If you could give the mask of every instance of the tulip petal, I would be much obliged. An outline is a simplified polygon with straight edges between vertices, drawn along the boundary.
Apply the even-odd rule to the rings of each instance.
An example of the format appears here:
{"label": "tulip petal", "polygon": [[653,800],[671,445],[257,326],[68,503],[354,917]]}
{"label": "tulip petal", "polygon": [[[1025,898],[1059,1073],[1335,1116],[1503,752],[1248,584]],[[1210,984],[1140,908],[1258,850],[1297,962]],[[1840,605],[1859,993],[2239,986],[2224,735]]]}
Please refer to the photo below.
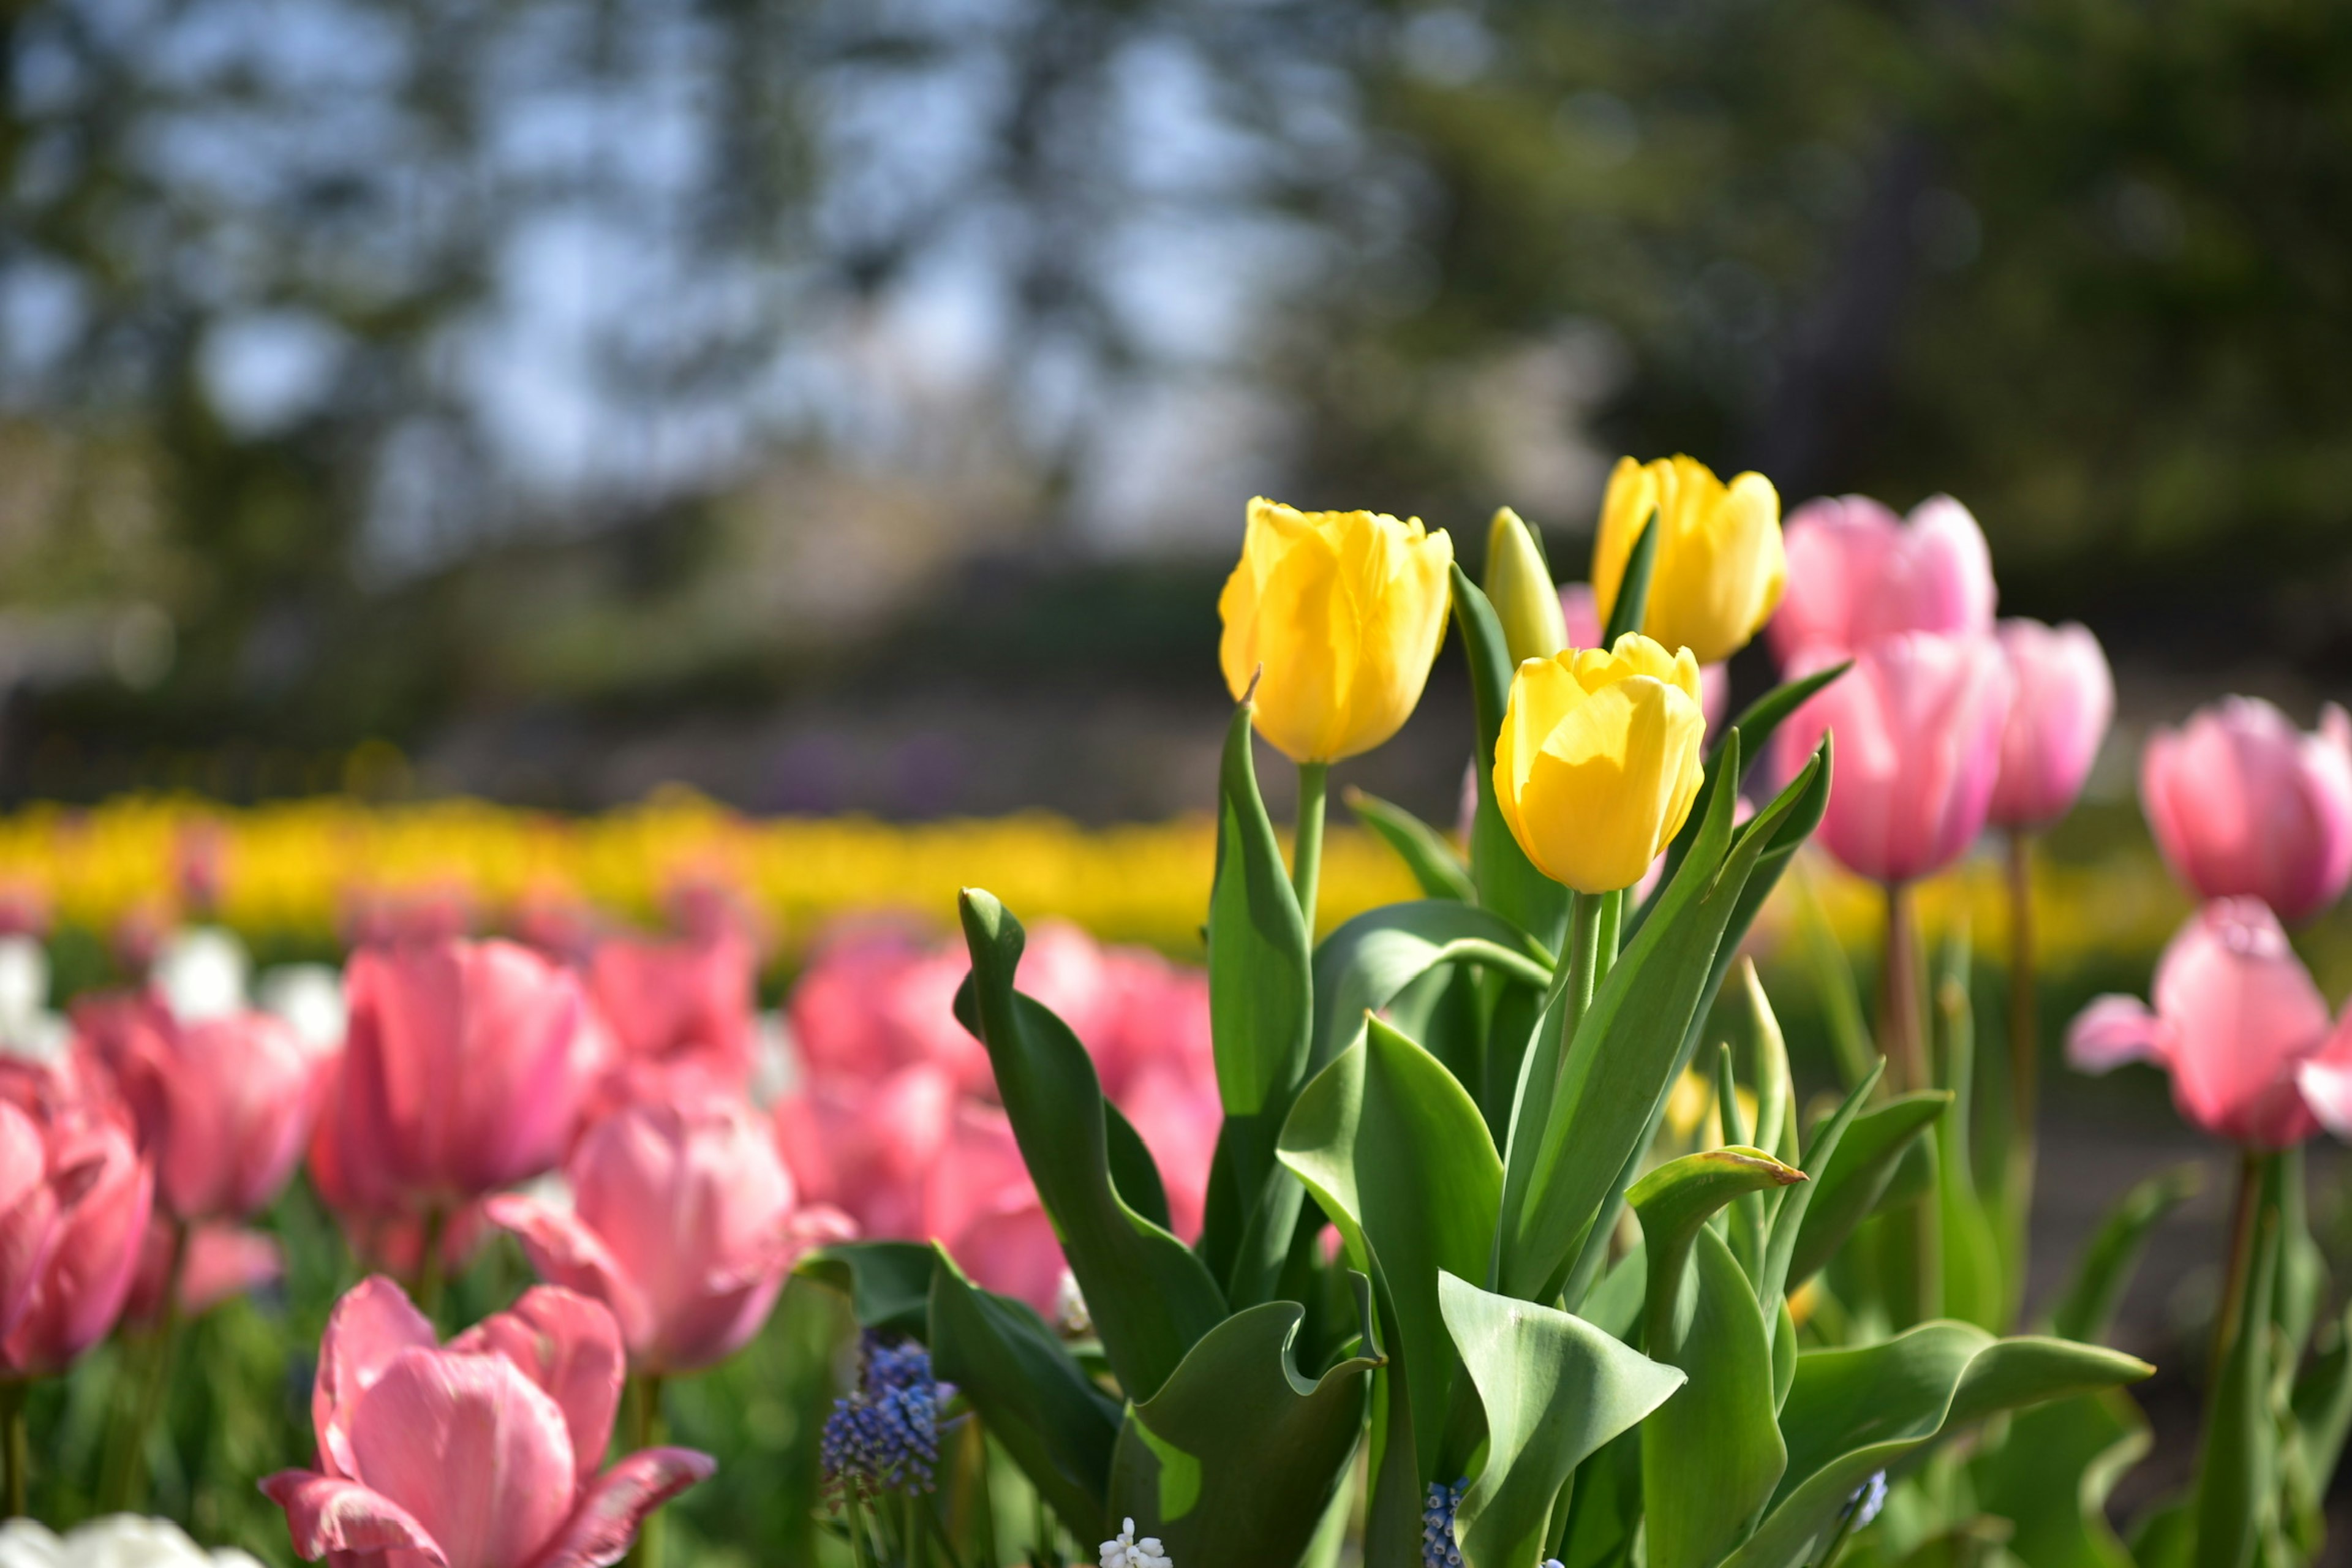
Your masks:
{"label": "tulip petal", "polygon": [[505,1356],[415,1349],[403,1352],[362,1398],[352,1417],[350,1435],[356,1479],[404,1505],[440,1546],[450,1568],[510,1568],[531,1562],[555,1535],[572,1510],[577,1486],[576,1466],[565,1417],[551,1397]]}
{"label": "tulip petal", "polygon": [[663,1502],[715,1472],[716,1462],[707,1455],[679,1447],[657,1447],[633,1453],[616,1463],[590,1487],[559,1532],[530,1568],[605,1568],[626,1553],[645,1516]]}
{"label": "tulip petal", "polygon": [[563,1415],[583,1485],[603,1463],[617,1409],[626,1365],[620,1331],[611,1311],[596,1301],[559,1286],[539,1286],[526,1292],[511,1310],[492,1316],[450,1342],[453,1352],[498,1354],[506,1358],[553,1399]]}
{"label": "tulip petal", "polygon": [[432,1326],[394,1281],[379,1274],[364,1280],[337,1301],[322,1336],[312,1398],[314,1426],[322,1461],[335,1476],[353,1474],[348,1442],[349,1418],[361,1398],[402,1352],[415,1348],[432,1349],[439,1342]]}
{"label": "tulip petal", "polygon": [[448,1557],[416,1519],[399,1504],[357,1482],[309,1471],[289,1470],[271,1475],[260,1483],[260,1489],[286,1510],[289,1533],[298,1554],[313,1561],[332,1552],[369,1554],[396,1551],[415,1552],[436,1568],[447,1568]]}
{"label": "tulip petal", "polygon": [[2164,1066],[2169,1050],[2169,1033],[2163,1021],[2137,997],[2111,994],[2096,996],[2069,1026],[2065,1047],[2067,1061],[2078,1071],[2100,1075],[2128,1062],[2144,1061]]}

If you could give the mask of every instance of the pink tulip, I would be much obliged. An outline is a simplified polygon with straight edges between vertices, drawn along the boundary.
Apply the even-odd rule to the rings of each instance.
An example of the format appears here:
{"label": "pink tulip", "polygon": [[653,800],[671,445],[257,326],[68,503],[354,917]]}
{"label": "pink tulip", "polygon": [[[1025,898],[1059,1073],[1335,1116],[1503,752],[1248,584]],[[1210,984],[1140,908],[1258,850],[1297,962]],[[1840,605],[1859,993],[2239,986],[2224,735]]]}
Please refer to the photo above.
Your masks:
{"label": "pink tulip", "polygon": [[656,1373],[695,1372],[740,1350],[764,1321],[793,1261],[813,1243],[847,1237],[855,1228],[837,1210],[796,1208],[794,1188],[768,1128],[740,1100],[708,1094],[694,1101],[636,1104],[596,1124],[583,1137],[565,1167],[575,1205],[571,1211],[526,1196],[493,1197],[486,1207],[491,1222],[514,1232],[541,1276],[604,1302],[617,1320],[635,1365]]}
{"label": "pink tulip", "polygon": [[[205,1224],[188,1229],[177,1265],[176,1310],[192,1318],[227,1300],[274,1284],[284,1276],[284,1256],[276,1239],[263,1233],[224,1224]],[[122,1316],[127,1322],[154,1324],[163,1317],[165,1278],[173,1264],[173,1227],[160,1215],[150,1221]]]}
{"label": "pink tulip", "polygon": [[808,1201],[835,1205],[851,1215],[868,1237],[927,1237],[925,1184],[951,1132],[961,1096],[952,1077],[934,1064],[918,1063],[872,1083],[842,1078],[814,1082],[779,1100],[775,1108],[778,1142],[800,1194]]}
{"label": "pink tulip", "polygon": [[601,1568],[621,1558],[647,1512],[714,1470],[708,1456],[677,1447],[646,1448],[603,1468],[625,1372],[620,1331],[604,1307],[565,1289],[544,1286],[442,1347],[428,1322],[388,1279],[367,1279],[338,1302],[322,1342],[312,1401],[320,1469],[278,1472],[261,1486],[285,1510],[297,1552],[343,1563],[379,1554],[396,1568]]}
{"label": "pink tulip", "polygon": [[1771,648],[1785,667],[1810,654],[1814,668],[1881,639],[1907,632],[1976,634],[1991,632],[1997,595],[1988,546],[1971,513],[1951,497],[1935,496],[1912,510],[1907,524],[1884,505],[1864,496],[1808,501],[1790,515],[1783,532],[1789,569],[1786,594],[1767,631]]}
{"label": "pink tulip", "polygon": [[245,1012],[183,1024],[152,994],[97,999],[76,1007],[74,1018],[81,1047],[102,1068],[131,1114],[142,1147],[157,1163],[157,1199],[180,1221],[249,1215],[267,1206],[282,1189],[309,1136],[316,1102],[318,1060],[284,1020],[265,1013]]}
{"label": "pink tulip", "polygon": [[311,1149],[312,1170],[323,1194],[348,1215],[449,1215],[470,1200],[551,1170],[569,1147],[588,1088],[602,1069],[596,1032],[583,1026],[584,1001],[572,973],[510,942],[446,941],[356,952],[345,971],[350,1016],[346,1047],[331,1080]]}
{"label": "pink tulip", "polygon": [[1003,1111],[969,1102],[961,1107],[928,1182],[926,1232],[940,1240],[971,1277],[989,1289],[1019,1298],[1050,1316],[1066,1263],[1050,1220],[1045,1212]]}
{"label": "pink tulip", "polygon": [[[1990,637],[1912,633],[1882,639],[1854,655],[1854,667],[1805,703],[1777,733],[1781,776],[1791,776],[1827,731],[1833,736],[1833,773],[1820,839],[1850,871],[1892,885],[1942,870],[1968,848],[1984,826],[2000,761],[2003,728],[2010,704],[2011,678],[1998,645]],[[1841,656],[1821,653],[1802,658],[1790,671],[1795,677]]]}
{"label": "pink tulip", "polygon": [[[1562,584],[1559,592],[1567,630],[1568,646],[1573,647],[1599,647],[1605,627],[1598,616],[1596,597],[1589,582]],[[1726,716],[1729,694],[1728,667],[1719,662],[1700,667],[1700,701],[1707,733],[1717,733]]]}
{"label": "pink tulip", "polygon": [[595,945],[587,973],[588,992],[614,1030],[625,1056],[635,1060],[670,1060],[688,1056],[708,1064],[714,1078],[739,1087],[749,1078],[753,1052],[755,956],[749,941],[730,930],[706,941],[660,942],[631,937],[613,937]]}
{"label": "pink tulip", "polygon": [[128,1126],[83,1105],[58,1108],[46,1128],[47,1162],[57,1210],[50,1245],[13,1326],[0,1342],[0,1373],[19,1378],[59,1373],[106,1335],[120,1316],[132,1283],[153,1203],[153,1168],[140,1156]]}
{"label": "pink tulip", "polygon": [[1994,789],[1990,820],[2001,826],[2034,829],[2050,826],[2074,807],[2111,721],[2115,701],[2113,678],[2099,642],[2087,629],[2074,622],[2053,628],[2027,618],[2000,621],[1997,634],[2012,676],[2013,696],[2002,739],[2000,772]]}
{"label": "pink tulip", "polygon": [[2102,1072],[2128,1060],[2146,1060],[2165,1068],[2171,1076],[2175,1101],[2182,1115],[2210,1133],[2265,1148],[2284,1148],[2307,1137],[2318,1125],[2297,1081],[2305,1068],[2340,1076],[2352,1058],[2352,1034],[2331,1023],[2326,1005],[2271,910],[2257,900],[2240,898],[2210,901],[2168,942],[2156,971],[2153,1010],[2135,997],[2105,994],[2089,1005],[2069,1028],[2068,1060],[2081,1071]]}
{"label": "pink tulip", "polygon": [[992,1076],[985,1048],[953,1018],[952,1001],[969,965],[960,952],[924,945],[900,931],[869,928],[845,933],[820,946],[791,996],[787,1014],[803,1068],[814,1080],[873,1080],[919,1062],[939,1066],[967,1093],[992,1093]]}
{"label": "pink tulip", "polygon": [[2333,703],[2323,708],[2317,733],[2301,734],[2277,708],[2259,699],[2232,696],[2199,711],[2179,731],[2158,730],[2142,754],[2142,806],[2156,840],[2176,876],[2201,899],[2250,895],[2263,900],[2286,921],[2306,921],[2336,901],[2352,877],[2352,719]]}
{"label": "pink tulip", "polygon": [[51,1168],[46,1130],[33,1115],[0,1099],[0,1343],[23,1317],[51,1255],[61,1203]]}

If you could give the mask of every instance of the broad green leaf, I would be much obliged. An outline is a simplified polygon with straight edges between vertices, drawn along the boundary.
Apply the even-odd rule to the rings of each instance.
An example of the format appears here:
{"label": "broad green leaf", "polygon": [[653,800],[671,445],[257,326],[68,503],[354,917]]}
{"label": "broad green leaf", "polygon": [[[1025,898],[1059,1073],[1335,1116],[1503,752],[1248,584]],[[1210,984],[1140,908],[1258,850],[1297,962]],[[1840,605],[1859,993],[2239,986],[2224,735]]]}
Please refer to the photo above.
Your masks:
{"label": "broad green leaf", "polygon": [[1819,1544],[1854,1490],[1874,1473],[1900,1465],[1940,1440],[1996,1412],[2137,1382],[2154,1371],[2147,1363],[2113,1351],[2032,1337],[1998,1340],[1970,1324],[1938,1320],[1865,1348],[1802,1352],[1779,1422],[1789,1450],[1788,1469],[1757,1532],[1726,1560],[1728,1568],[1796,1568]]}
{"label": "broad green leaf", "polygon": [[1470,850],[1471,870],[1479,902],[1533,936],[1547,952],[1557,952],[1564,932],[1568,905],[1567,890],[1542,874],[1526,858],[1496,807],[1492,779],[1496,742],[1508,700],[1514,673],[1502,629],[1490,603],[1456,563],[1451,570],[1452,605],[1470,668],[1477,742],[1473,760],[1477,797]]}
{"label": "broad green leaf", "polygon": [[2202,1171],[2197,1164],[2185,1164],[2137,1183],[2112,1208],[2082,1253],[2073,1281],[2053,1316],[2052,1331],[2059,1337],[2084,1342],[2102,1342],[2155,1227],[2170,1212],[2202,1188]]}
{"label": "broad green leaf", "polygon": [[1130,1208],[1114,1188],[1109,1171],[1105,1105],[1094,1067],[1084,1047],[1051,1011],[1013,989],[1024,936],[1018,922],[990,893],[966,889],[960,902],[973,967],[957,1009],[988,1048],[999,1092],[1026,1164],[1100,1336],[1108,1359],[1129,1397],[1150,1397],[1193,1342],[1226,1317],[1223,1296],[1200,1259],[1174,1236]]}
{"label": "broad green leaf", "polygon": [[1321,942],[1315,958],[1312,1067],[1318,1071],[1342,1051],[1362,1028],[1365,1013],[1387,1007],[1406,987],[1443,964],[1479,964],[1517,984],[1540,992],[1553,978],[1550,959],[1529,938],[1489,910],[1452,900],[1432,900],[1381,906],[1349,919]]}
{"label": "broad green leaf", "polygon": [[2291,1410],[2315,1487],[2324,1496],[2337,1467],[2352,1419],[2352,1310],[2334,1321],[2320,1334],[2317,1354],[2294,1384]]}
{"label": "broad green leaf", "polygon": [[1382,1375],[1392,1409],[1409,1417],[1417,1478],[1433,1476],[1457,1360],[1439,1307],[1439,1271],[1476,1275],[1487,1267],[1502,1175],[1499,1163],[1474,1102],[1443,1066],[1412,1041],[1374,1018],[1360,1039],[1311,1080],[1297,1099],[1280,1144],[1279,1158],[1304,1184],[1339,1231],[1355,1267],[1384,1282],[1396,1323],[1382,1333],[1391,1363]]}
{"label": "broad green leaf", "polygon": [[1234,1568],[1294,1568],[1307,1549],[1356,1447],[1364,1421],[1367,1374],[1381,1363],[1376,1345],[1310,1380],[1301,1374],[1293,1352],[1303,1310],[1294,1301],[1254,1306],[1227,1319],[1198,1342],[1152,1399],[1128,1406],[1111,1464],[1108,1518],[1134,1518],[1139,1535],[1157,1535],[1173,1562]]}
{"label": "broad green leaf", "polygon": [[883,1240],[840,1243],[815,1249],[800,1258],[793,1272],[817,1279],[847,1296],[859,1327],[922,1338],[927,1334],[936,1250],[929,1243]]}
{"label": "broad green leaf", "polygon": [[1803,1158],[1802,1168],[1808,1179],[1786,1193],[1775,1215],[1764,1270],[1757,1284],[1759,1301],[1786,1297],[1795,1250],[1814,1199],[1846,1133],[1884,1072],[1885,1060],[1878,1058],[1835,1111],[1816,1131]]}
{"label": "broad green leaf", "polygon": [[1003,1445],[1046,1502],[1081,1539],[1099,1539],[1105,1519],[1104,1500],[1119,1426],[1119,1406],[1094,1384],[1036,1312],[1024,1302],[974,1287],[941,1249],[932,1280],[929,1335],[935,1373],[970,1399],[992,1437]]}
{"label": "broad green leaf", "polygon": [[2194,1551],[2195,1498],[2193,1490],[2167,1498],[2135,1521],[2129,1539],[2130,1552],[2137,1568],[2189,1568]]}
{"label": "broad green leaf", "polygon": [[[2198,1468],[2194,1563],[2197,1568],[2244,1568],[2254,1560],[2266,1510],[2273,1508],[2277,1488],[2277,1431],[2268,1406],[2274,1289],[2282,1247],[2276,1209],[2265,1203],[2258,1213],[2256,1239],[2245,1255],[2246,1274],[2235,1288],[2242,1292],[2208,1403]],[[2267,1174],[2278,1168],[2275,1155],[2266,1158]]]}
{"label": "broad green leaf", "polygon": [[1733,1147],[1685,1155],[1662,1166],[1631,1188],[1629,1200],[1641,1221],[1647,1258],[1646,1342],[1651,1355],[1685,1370],[1690,1380],[1643,1426],[1643,1492],[1650,1563],[1656,1568],[1705,1568],[1738,1542],[1780,1479],[1786,1454],[1777,1425],[1771,1346],[1750,1279],[1706,1221],[1717,1211],[1744,1196],[1804,1180],[1801,1173],[1754,1150]]}
{"label": "broad green leaf", "polygon": [[1426,898],[1475,901],[1477,895],[1465,863],[1451,843],[1436,829],[1402,807],[1350,786],[1342,796],[1354,816],[1399,854]]}
{"label": "broad green leaf", "polygon": [[1540,1559],[1554,1502],[1571,1471],[1590,1455],[1652,1414],[1684,1381],[1682,1373],[1644,1357],[1588,1322],[1544,1306],[1491,1294],[1448,1272],[1438,1281],[1442,1311],[1483,1408],[1487,1436],[1485,1462],[1463,1499],[1456,1516],[1455,1537],[1468,1568],[1521,1568]]}
{"label": "broad green leaf", "polygon": [[[1668,1087],[1687,1056],[1694,1017],[1721,977],[1717,948],[1752,869],[1782,823],[1822,775],[1819,755],[1786,790],[1737,834],[1731,826],[1731,793],[1719,794],[1692,855],[1650,920],[1601,981],[1571,1043],[1563,1047],[1556,1024],[1541,1024],[1525,1066],[1507,1152],[1498,1277],[1505,1293],[1528,1298],[1561,1282],[1588,1235],[1598,1236],[1605,1200],[1654,1123]],[[1739,743],[1727,737],[1721,766],[1736,768]]]}
{"label": "broad green leaf", "polygon": [[1172,1228],[1164,1185],[1154,1158],[1139,1132],[1117,1105],[1106,1099],[1103,1103],[1106,1123],[1106,1163],[1118,1197],[1136,1214],[1162,1229]]}
{"label": "broad green leaf", "polygon": [[1936,1122],[1935,1143],[1938,1229],[1942,1250],[1942,1313],[1997,1332],[2009,1321],[2011,1291],[2006,1280],[1998,1234],[1975,1179],[1969,1144],[1973,1118],[1973,1071],[1976,1046],[1969,992],[1969,957],[1965,921],[1947,939],[1933,1005],[1945,1087],[1953,1098],[1951,1110]]}
{"label": "broad green leaf", "polygon": [[1633,1246],[1585,1295],[1576,1310],[1579,1317],[1631,1343],[1646,1299],[1647,1261],[1645,1242],[1637,1238]]}
{"label": "broad green leaf", "polygon": [[1855,1226],[1879,1206],[1907,1149],[1944,1111],[1952,1098],[1944,1090],[1924,1090],[1897,1098],[1872,1110],[1859,1114],[1847,1126],[1802,1215],[1785,1279],[1788,1289],[1801,1285],[1830,1259]]}
{"label": "broad green leaf", "polygon": [[2147,1422],[2127,1396],[2112,1390],[2046,1404],[2013,1415],[2002,1441],[1974,1458],[1969,1471],[1979,1507],[2013,1523],[2011,1551],[2031,1568],[2135,1568],[2130,1554],[2107,1521],[2105,1505],[2116,1481],[2148,1452],[2152,1441]]}

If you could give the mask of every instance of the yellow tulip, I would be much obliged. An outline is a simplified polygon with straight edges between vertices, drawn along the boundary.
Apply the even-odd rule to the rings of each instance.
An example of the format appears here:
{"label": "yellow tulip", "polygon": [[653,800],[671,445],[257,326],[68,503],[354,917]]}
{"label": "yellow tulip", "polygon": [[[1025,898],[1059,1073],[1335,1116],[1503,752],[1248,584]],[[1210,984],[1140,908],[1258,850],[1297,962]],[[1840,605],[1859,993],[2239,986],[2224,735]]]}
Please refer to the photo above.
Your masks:
{"label": "yellow tulip", "polygon": [[1591,576],[1601,621],[1607,623],[1639,531],[1654,509],[1661,527],[1642,631],[1666,647],[1687,647],[1701,664],[1723,660],[1747,644],[1769,618],[1780,600],[1787,576],[1777,493],[1769,480],[1754,471],[1738,474],[1727,487],[1707,467],[1685,456],[1642,464],[1621,458],[1605,490]]}
{"label": "yellow tulip", "polygon": [[1484,588],[1504,632],[1508,657],[1514,665],[1531,658],[1549,658],[1568,644],[1568,637],[1559,593],[1528,525],[1508,507],[1497,510],[1490,527]]}
{"label": "yellow tulip", "polygon": [[1233,695],[1239,700],[1256,679],[1255,727],[1269,742],[1297,763],[1328,763],[1371,750],[1392,736],[1414,710],[1442,638],[1450,598],[1451,541],[1444,531],[1425,533],[1421,522],[1363,511],[1307,513],[1260,499],[1251,500],[1242,558],[1221,593],[1221,664]]}
{"label": "yellow tulip", "polygon": [[1493,783],[1501,815],[1528,858],[1549,877],[1580,892],[1600,893],[1633,885],[1685,823],[1702,779],[1698,666],[1688,647],[1673,654],[1645,636],[1627,633],[1612,649],[1574,649],[1523,663],[1517,670],[1496,747]]}

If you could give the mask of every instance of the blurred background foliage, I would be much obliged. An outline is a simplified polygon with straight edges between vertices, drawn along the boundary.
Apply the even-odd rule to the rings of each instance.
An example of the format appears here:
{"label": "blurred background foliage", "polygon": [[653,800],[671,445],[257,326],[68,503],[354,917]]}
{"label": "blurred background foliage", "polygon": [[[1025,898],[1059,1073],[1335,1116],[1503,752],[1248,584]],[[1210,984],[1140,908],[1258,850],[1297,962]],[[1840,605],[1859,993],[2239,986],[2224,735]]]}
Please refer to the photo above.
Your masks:
{"label": "blurred background foliage", "polygon": [[[2352,658],[2352,12],[2317,0],[1565,0],[1412,5],[1351,0],[18,0],[0,10],[0,798],[79,797],[168,784],[247,799],[331,788],[370,736],[415,759],[417,785],[593,806],[678,778],[748,808],[935,816],[1045,803],[1099,821],[1198,805],[1214,749],[1213,598],[1250,492],[1423,514],[1476,553],[1486,511],[1507,500],[1552,531],[1555,559],[1578,562],[1605,465],[1620,450],[1763,468],[1789,499],[1859,489],[1900,505],[1948,489],[1983,520],[2011,609],[2087,619],[2120,656],[2127,726],[2226,682],[2305,698]],[[1407,735],[1362,776],[1433,816],[1449,802],[1459,752]]]}

